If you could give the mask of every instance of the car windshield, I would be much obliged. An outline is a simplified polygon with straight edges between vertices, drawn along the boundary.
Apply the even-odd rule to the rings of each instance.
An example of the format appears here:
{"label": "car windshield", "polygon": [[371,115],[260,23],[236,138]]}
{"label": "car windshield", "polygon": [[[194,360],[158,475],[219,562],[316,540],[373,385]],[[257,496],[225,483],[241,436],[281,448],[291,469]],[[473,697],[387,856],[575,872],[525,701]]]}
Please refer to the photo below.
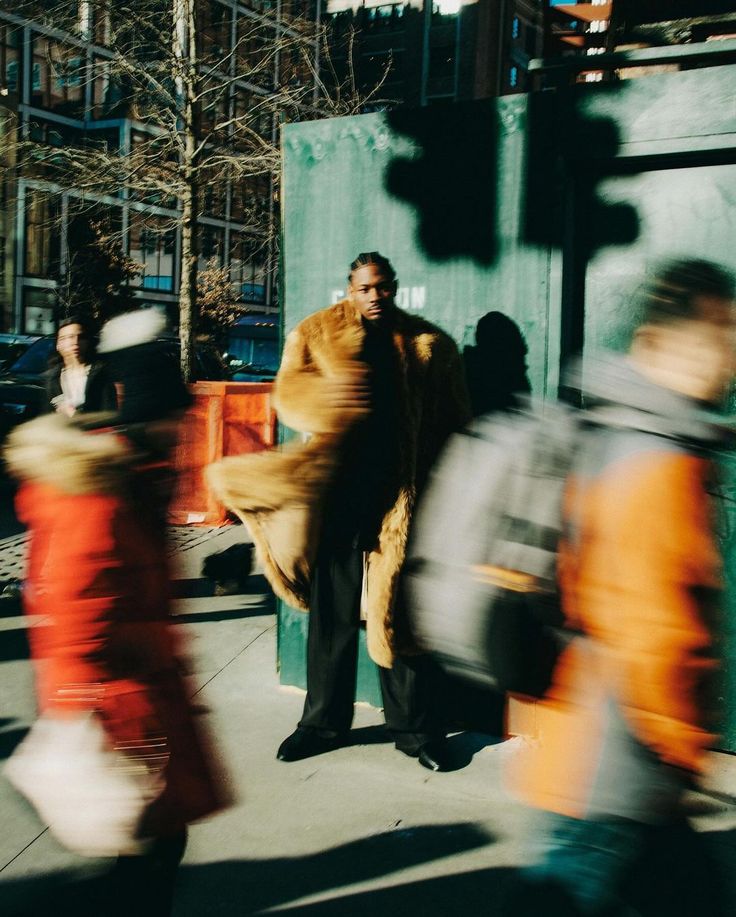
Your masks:
{"label": "car windshield", "polygon": [[54,350],[54,337],[38,339],[10,368],[10,372],[19,374],[40,376],[47,368],[49,358]]}
{"label": "car windshield", "polygon": [[10,362],[19,356],[28,346],[21,343],[15,342],[0,341],[0,363]]}

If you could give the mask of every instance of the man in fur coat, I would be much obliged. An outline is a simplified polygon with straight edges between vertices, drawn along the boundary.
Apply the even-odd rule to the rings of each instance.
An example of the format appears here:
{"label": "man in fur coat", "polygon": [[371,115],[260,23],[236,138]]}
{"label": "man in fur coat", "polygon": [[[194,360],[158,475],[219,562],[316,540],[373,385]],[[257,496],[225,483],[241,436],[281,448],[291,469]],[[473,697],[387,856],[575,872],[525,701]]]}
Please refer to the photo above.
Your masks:
{"label": "man in fur coat", "polygon": [[351,266],[347,299],[306,318],[289,334],[275,385],[275,402],[281,420],[292,429],[311,435],[306,443],[282,451],[227,459],[210,469],[210,480],[222,499],[248,523],[274,590],[291,605],[310,611],[307,657],[308,692],[299,728],[280,745],[278,759],[296,761],[338,747],[350,728],[353,714],[359,627],[365,621],[369,654],[379,667],[386,721],[397,748],[435,771],[446,767],[445,733],[431,696],[428,660],[417,651],[397,588],[415,501],[447,436],[468,420],[468,406],[460,359],[454,341],[436,327],[395,307],[396,275],[388,259],[375,252],[361,254]]}

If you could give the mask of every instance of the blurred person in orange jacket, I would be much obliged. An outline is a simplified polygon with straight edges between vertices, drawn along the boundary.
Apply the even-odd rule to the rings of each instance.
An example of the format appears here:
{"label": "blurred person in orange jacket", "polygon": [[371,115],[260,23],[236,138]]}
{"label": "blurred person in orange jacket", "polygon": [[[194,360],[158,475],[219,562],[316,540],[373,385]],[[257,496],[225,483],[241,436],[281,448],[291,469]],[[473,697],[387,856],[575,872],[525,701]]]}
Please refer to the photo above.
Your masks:
{"label": "blurred person in orange jacket", "polygon": [[[713,451],[723,444],[723,430],[705,408],[723,404],[736,368],[736,311],[733,278],[719,267],[704,261],[680,260],[665,264],[646,287],[629,353],[586,362],[583,389],[589,420],[567,494],[568,536],[560,555],[560,583],[567,622],[577,634],[559,660],[551,688],[539,706],[538,739],[514,758],[510,782],[523,799],[545,813],[536,831],[538,858],[522,872],[523,879],[508,906],[508,914],[582,915],[639,914],[640,910],[627,910],[625,888],[650,851],[680,835],[694,848],[684,815],[683,796],[702,773],[715,738],[721,560],[714,532]],[[716,886],[682,888],[676,871],[670,878],[671,899],[650,887],[656,913],[693,913],[694,900],[710,915],[705,896]],[[614,406],[615,425],[606,425],[606,408]]]}
{"label": "blurred person in orange jacket", "polygon": [[171,911],[175,875],[185,848],[187,824],[219,810],[224,805],[223,787],[201,729],[195,722],[180,664],[182,648],[170,618],[170,589],[160,477],[177,413],[189,403],[189,393],[173,369],[166,380],[153,351],[161,320],[152,312],[114,318],[103,330],[102,339],[112,377],[122,387],[124,401],[117,415],[86,415],[85,423],[58,413],[36,419],[14,430],[5,453],[10,471],[22,483],[17,498],[18,516],[29,529],[30,543],[24,609],[27,614],[45,616],[48,625],[29,629],[39,712],[60,717],[92,711],[99,719],[111,747],[142,760],[160,758],[162,791],[146,808],[137,831],[143,845],[142,854],[120,856],[105,882],[107,894],[106,914],[135,914],[163,917]]}

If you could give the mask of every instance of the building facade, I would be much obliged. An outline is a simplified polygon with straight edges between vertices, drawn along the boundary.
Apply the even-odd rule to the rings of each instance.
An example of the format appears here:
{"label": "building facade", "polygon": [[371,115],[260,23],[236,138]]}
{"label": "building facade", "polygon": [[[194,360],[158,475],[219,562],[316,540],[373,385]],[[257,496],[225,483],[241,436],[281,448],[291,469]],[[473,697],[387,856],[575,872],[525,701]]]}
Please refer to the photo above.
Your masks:
{"label": "building facade", "polygon": [[[120,241],[123,252],[140,266],[140,273],[131,281],[141,305],[158,305],[176,321],[182,246],[179,202],[166,194],[136,195],[124,186],[90,193],[63,180],[62,169],[35,166],[29,144],[35,141],[64,152],[93,143],[126,157],[156,133],[156,119],[125,91],[105,62],[112,59],[110,22],[91,1],[69,2],[43,5],[39,15],[0,12],[0,151],[0,284],[0,330],[48,333],[55,327],[59,293],[74,255],[75,238],[90,238],[83,225],[101,218]],[[318,68],[319,40],[283,41],[298,16],[317,26],[320,16],[320,0],[254,0],[246,5],[235,0],[201,0],[197,5],[197,33],[203,61],[225,60],[217,113],[203,105],[201,119],[219,117],[229,130],[243,111],[262,109],[263,115],[255,130],[275,144],[279,118],[265,101],[286,84],[299,84],[308,96]],[[220,180],[217,175],[201,183],[197,225],[200,268],[226,267],[237,295],[257,311],[276,311],[277,297],[273,178],[263,172],[245,178]],[[178,0],[161,0],[161,16],[170,16]],[[66,17],[41,15],[54,5],[65,11]],[[12,138],[25,150],[14,162]],[[305,48],[312,61],[304,65]]]}
{"label": "building facade", "polygon": [[328,0],[325,15],[330,24],[332,53],[338,76],[344,80],[352,69],[361,93],[371,98],[373,110],[399,104],[412,106],[492,97],[526,90],[528,62],[541,54],[543,34],[543,5],[541,0],[406,0],[400,3],[381,0]]}
{"label": "building facade", "polygon": [[680,69],[680,65],[661,65],[622,70],[594,70],[595,57],[602,53],[705,42],[736,37],[736,5],[733,0],[669,0],[665,3],[655,0],[580,0],[574,3],[567,0],[547,0],[544,12],[544,58],[550,60],[563,56],[580,55],[591,57],[591,69],[581,73],[579,79],[587,82],[629,78]]}

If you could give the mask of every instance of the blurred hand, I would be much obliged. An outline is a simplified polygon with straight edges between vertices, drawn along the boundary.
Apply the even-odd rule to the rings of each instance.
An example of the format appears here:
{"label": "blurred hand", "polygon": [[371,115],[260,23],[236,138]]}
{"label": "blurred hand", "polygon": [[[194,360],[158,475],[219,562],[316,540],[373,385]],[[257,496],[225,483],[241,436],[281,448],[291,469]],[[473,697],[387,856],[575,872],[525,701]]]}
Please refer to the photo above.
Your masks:
{"label": "blurred hand", "polygon": [[360,412],[369,410],[371,406],[371,393],[367,368],[361,364],[353,364],[326,380],[326,397],[330,408],[337,411],[353,411]]}

